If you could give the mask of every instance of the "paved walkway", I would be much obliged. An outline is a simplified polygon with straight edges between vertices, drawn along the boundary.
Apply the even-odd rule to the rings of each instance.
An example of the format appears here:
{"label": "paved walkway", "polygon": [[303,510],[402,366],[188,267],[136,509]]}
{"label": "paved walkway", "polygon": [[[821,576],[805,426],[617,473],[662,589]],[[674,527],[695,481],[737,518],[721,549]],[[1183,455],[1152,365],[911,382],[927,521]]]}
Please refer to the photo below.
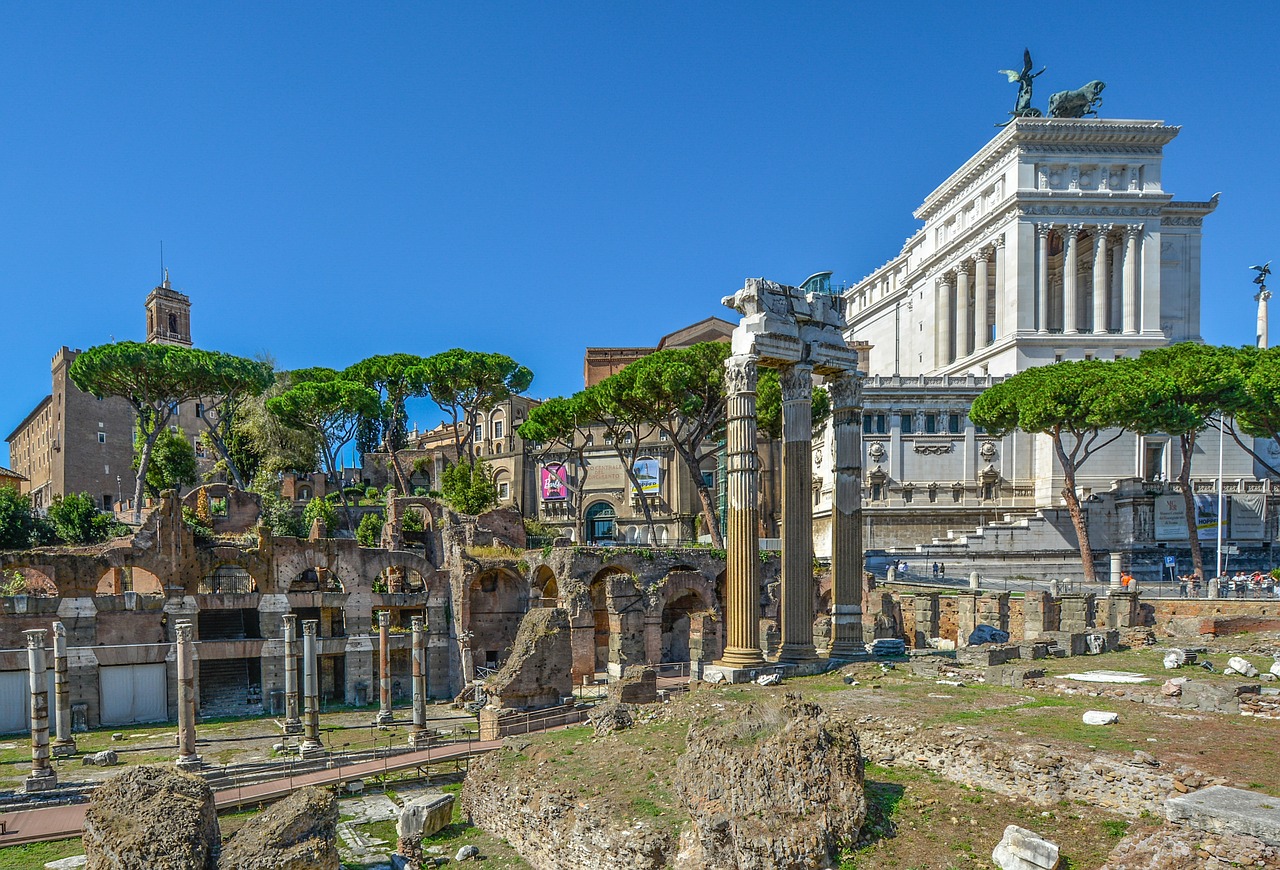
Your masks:
{"label": "paved walkway", "polygon": [[[429,764],[463,759],[498,748],[502,740],[444,743],[426,750],[312,772],[287,778],[216,791],[215,802],[219,810],[273,800],[287,795],[300,787],[310,785],[328,785]],[[0,837],[0,847],[75,837],[82,832],[87,804],[82,803],[19,811],[0,815],[5,831]]]}

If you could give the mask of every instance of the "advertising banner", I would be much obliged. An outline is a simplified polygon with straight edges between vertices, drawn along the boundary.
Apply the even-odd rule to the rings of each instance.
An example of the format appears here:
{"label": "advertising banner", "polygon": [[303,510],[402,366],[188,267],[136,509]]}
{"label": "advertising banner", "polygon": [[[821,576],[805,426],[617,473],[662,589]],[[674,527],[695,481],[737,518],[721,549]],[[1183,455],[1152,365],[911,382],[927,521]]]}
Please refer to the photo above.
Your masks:
{"label": "advertising banner", "polygon": [[1181,495],[1160,495],[1155,497],[1155,532],[1157,541],[1165,541],[1186,540],[1187,532],[1183,499]]}
{"label": "advertising banner", "polygon": [[[1202,541],[1209,541],[1216,540],[1218,533],[1218,498],[1216,494],[1201,494],[1194,497],[1196,516],[1197,538]],[[1226,536],[1226,531],[1224,527],[1224,539]]]}
{"label": "advertising banner", "polygon": [[649,458],[637,459],[634,465],[634,471],[636,479],[640,487],[640,492],[647,495],[660,493],[660,472],[658,459]]}
{"label": "advertising banner", "polygon": [[540,471],[541,489],[541,497],[543,501],[563,501],[568,498],[567,475],[567,469],[561,462],[542,466]]}
{"label": "advertising banner", "polygon": [[1261,541],[1265,534],[1264,518],[1265,504],[1265,496],[1260,494],[1230,496],[1229,525],[1232,540]]}

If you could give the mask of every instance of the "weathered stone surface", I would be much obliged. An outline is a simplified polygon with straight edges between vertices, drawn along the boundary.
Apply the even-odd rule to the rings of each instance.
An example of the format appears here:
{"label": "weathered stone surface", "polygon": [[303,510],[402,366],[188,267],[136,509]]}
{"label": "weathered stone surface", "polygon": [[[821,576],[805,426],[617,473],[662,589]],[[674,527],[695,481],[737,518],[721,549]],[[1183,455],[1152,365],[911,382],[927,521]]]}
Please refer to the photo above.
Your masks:
{"label": "weathered stone surface", "polygon": [[522,619],[510,656],[504,666],[488,683],[490,698],[489,706],[518,710],[535,710],[560,705],[562,698],[572,696],[572,654],[568,611],[561,608],[537,608],[528,612]]}
{"label": "weathered stone surface", "polygon": [[624,704],[649,704],[657,702],[657,674],[653,668],[642,666],[629,666],[624,671],[622,677],[611,682],[608,687],[608,696],[611,701]]}
{"label": "weathered stone surface", "polygon": [[683,833],[674,867],[712,870],[765,870],[769,868],[825,868],[832,864],[841,844],[855,840],[866,814],[862,756],[857,734],[841,720],[827,720],[820,707],[789,694],[780,708],[764,709],[751,705],[731,712],[709,724],[696,723],[690,727],[686,753],[677,761],[676,792],[693,820],[693,828]]}
{"label": "weathered stone surface", "polygon": [[113,750],[108,749],[95,753],[84,755],[81,760],[82,766],[114,766],[119,764],[118,754]]}
{"label": "weathered stone surface", "polygon": [[594,708],[589,716],[589,720],[594,727],[595,736],[602,736],[630,728],[634,722],[630,705],[609,700]]}
{"label": "weathered stone surface", "polygon": [[1006,827],[1002,838],[993,851],[992,856],[994,862],[1003,870],[1055,870],[1060,864],[1059,846],[1031,831],[1012,824]]}
{"label": "weathered stone surface", "polygon": [[220,841],[218,822],[212,791],[202,779],[160,765],[132,767],[108,780],[94,791],[86,814],[83,839],[88,870],[215,870],[217,849]]}
{"label": "weathered stone surface", "polygon": [[1195,792],[1171,797],[1166,803],[1166,818],[1199,830],[1220,834],[1234,833],[1253,837],[1271,846],[1280,846],[1280,809],[1275,798],[1260,793],[1222,786],[1213,786]]}
{"label": "weathered stone surface", "polygon": [[332,793],[325,789],[305,787],[252,818],[224,844],[219,867],[240,870],[339,870],[340,864],[337,843],[338,804]]}
{"label": "weathered stone surface", "polygon": [[1119,715],[1113,712],[1099,711],[1086,711],[1082,717],[1084,724],[1091,725],[1107,725],[1114,724],[1119,721]]}
{"label": "weathered stone surface", "polygon": [[1235,670],[1238,673],[1248,678],[1256,678],[1259,673],[1258,669],[1247,660],[1239,656],[1228,659],[1228,667]]}
{"label": "weathered stone surface", "polygon": [[455,862],[461,862],[466,860],[478,858],[480,853],[478,848],[473,845],[463,845],[457,852],[454,858]]}
{"label": "weathered stone surface", "polygon": [[1201,870],[1205,865],[1197,853],[1200,837],[1192,832],[1166,825],[1154,830],[1140,830],[1122,839],[1111,852],[1101,870]]}
{"label": "weathered stone surface", "polygon": [[451,822],[456,795],[445,793],[433,793],[410,799],[404,804],[397,822],[397,833],[398,837],[397,852],[412,862],[422,863],[426,856],[422,848],[422,840],[435,834]]}

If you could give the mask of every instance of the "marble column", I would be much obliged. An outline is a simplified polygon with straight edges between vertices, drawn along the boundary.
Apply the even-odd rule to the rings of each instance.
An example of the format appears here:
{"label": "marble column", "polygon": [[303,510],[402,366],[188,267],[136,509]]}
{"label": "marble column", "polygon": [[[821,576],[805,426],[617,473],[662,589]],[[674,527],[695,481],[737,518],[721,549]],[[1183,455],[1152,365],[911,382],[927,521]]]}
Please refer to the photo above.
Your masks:
{"label": "marble column", "polygon": [[379,633],[379,688],[380,710],[376,718],[377,725],[390,725],[393,720],[391,692],[390,654],[389,645],[390,611],[382,611],[377,614]]}
{"label": "marble column", "polygon": [[1123,289],[1123,332],[1127,335],[1136,335],[1139,331],[1139,310],[1138,306],[1139,278],[1139,241],[1142,231],[1142,225],[1130,224],[1124,226]]}
{"label": "marble column", "polygon": [[296,614],[288,613],[283,615],[284,673],[285,715],[283,729],[286,734],[301,733],[302,723],[299,715],[297,661],[297,641]]}
{"label": "marble column", "polygon": [[203,766],[202,758],[196,753],[196,728],[195,723],[196,711],[193,630],[191,622],[176,622],[176,660],[178,699],[178,757],[175,764],[181,769],[197,769]]}
{"label": "marble column", "polygon": [[1081,224],[1067,224],[1064,229],[1063,292],[1063,334],[1075,334],[1079,332],[1078,264],[1078,237],[1083,228]]}
{"label": "marble column", "polygon": [[726,434],[727,536],[726,601],[725,609],[726,644],[720,664],[730,668],[751,668],[762,664],[759,633],[760,603],[758,520],[758,466],[756,409],[757,359],[750,355],[733,355],[726,360],[727,428]]}
{"label": "marble column", "polygon": [[975,288],[974,319],[974,341],[973,348],[976,352],[986,347],[989,343],[990,334],[988,316],[989,298],[989,262],[990,254],[989,250],[984,249],[974,257],[974,267],[975,271],[974,284]]}
{"label": "marble column", "polygon": [[1109,302],[1107,292],[1107,283],[1106,240],[1111,228],[1111,224],[1102,224],[1094,227],[1092,238],[1093,243],[1092,298],[1093,321],[1091,330],[1096,334],[1104,334],[1108,332]]}
{"label": "marble column", "polygon": [[863,571],[861,481],[861,383],[855,375],[844,375],[827,381],[827,389],[830,396],[834,445],[833,467],[835,475],[833,496],[831,541],[832,545],[832,636],[829,656],[834,659],[846,658],[864,650],[862,630],[862,581]]}
{"label": "marble column", "polygon": [[411,621],[412,643],[412,728],[409,738],[409,744],[417,747],[424,743],[426,736],[426,717],[427,671],[424,621],[422,616],[412,616]]}
{"label": "marble column", "polygon": [[957,359],[969,356],[973,351],[971,344],[973,336],[970,314],[969,279],[969,265],[966,261],[957,265],[956,276],[956,323],[955,327],[956,341],[956,355]]}
{"label": "marble column", "polygon": [[300,754],[304,757],[314,757],[323,753],[324,749],[319,737],[318,620],[303,620],[304,710],[303,724],[304,728]]}
{"label": "marble column", "polygon": [[949,275],[945,275],[940,278],[938,285],[938,312],[937,325],[939,366],[947,365],[955,359],[954,350],[954,337],[952,321],[952,280]]}
{"label": "marble column", "polygon": [[77,746],[71,732],[71,711],[66,630],[63,622],[54,622],[53,627],[53,638],[55,689],[55,738],[52,748],[52,756],[69,756],[77,754]]}
{"label": "marble column", "polygon": [[812,365],[798,364],[780,369],[782,404],[782,549],[780,600],[781,637],[779,660],[793,662],[809,661],[816,657],[812,633],[814,617],[812,487]]}
{"label": "marble column", "polygon": [[1042,334],[1047,333],[1050,325],[1049,292],[1049,254],[1048,239],[1052,228],[1050,224],[1036,224],[1037,246],[1037,331]]}
{"label": "marble column", "polygon": [[1018,300],[1016,292],[1010,295],[1005,287],[1008,251],[1005,244],[1005,238],[1002,234],[995,240],[993,261],[995,278],[994,282],[995,314],[993,320],[993,341],[1017,330],[1017,312]]}
{"label": "marble column", "polygon": [[30,735],[32,755],[31,773],[24,781],[24,791],[28,793],[47,791],[57,787],[57,776],[50,762],[48,690],[47,666],[45,648],[46,629],[23,631],[26,638],[29,675],[30,705]]}

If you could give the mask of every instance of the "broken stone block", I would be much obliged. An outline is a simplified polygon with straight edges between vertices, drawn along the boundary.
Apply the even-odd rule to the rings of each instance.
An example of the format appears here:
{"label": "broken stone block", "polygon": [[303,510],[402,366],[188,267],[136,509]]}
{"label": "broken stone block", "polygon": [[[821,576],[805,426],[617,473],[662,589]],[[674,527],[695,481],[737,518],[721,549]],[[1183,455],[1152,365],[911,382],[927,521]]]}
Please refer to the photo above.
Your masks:
{"label": "broken stone block", "polygon": [[622,676],[608,685],[608,699],[625,704],[648,704],[657,702],[657,674],[653,668],[642,666],[629,666],[623,672]]}
{"label": "broken stone block", "polygon": [[1213,786],[1191,793],[1172,797],[1166,801],[1166,815],[1169,820],[1199,830],[1221,835],[1236,834],[1254,837],[1271,846],[1280,846],[1280,808],[1276,808],[1276,800],[1268,795],[1224,786]]}
{"label": "broken stone block", "polygon": [[220,836],[213,793],[203,779],[160,765],[133,767],[107,780],[93,792],[85,817],[83,839],[87,870],[215,870]]}
{"label": "broken stone block", "polygon": [[118,754],[113,750],[104,750],[99,752],[90,754],[83,756],[81,760],[82,766],[114,766],[119,764]]}
{"label": "broken stone block", "polygon": [[779,684],[781,681],[781,675],[777,673],[771,673],[759,676],[756,680],[756,683],[761,686],[771,686]]}
{"label": "broken stone block", "polygon": [[538,608],[527,612],[522,619],[508,659],[502,669],[487,682],[490,706],[525,711],[558,706],[564,698],[573,696],[569,612],[562,608]]}
{"label": "broken stone block", "polygon": [[592,710],[588,720],[593,724],[595,736],[601,736],[624,730],[631,727],[634,722],[630,705],[612,701],[607,701]]}
{"label": "broken stone block", "polygon": [[1174,648],[1169,650],[1164,657],[1163,663],[1165,669],[1179,669],[1186,661],[1186,655],[1183,650]]}
{"label": "broken stone block", "polygon": [[1061,860],[1058,846],[1033,832],[1015,825],[1008,825],[1002,838],[993,851],[992,858],[995,864],[1003,870],[1055,870],[1059,867]]}
{"label": "broken stone block", "polygon": [[1113,712],[1097,711],[1086,711],[1082,717],[1084,724],[1091,725],[1108,725],[1117,723],[1119,719],[1119,715]]}
{"label": "broken stone block", "polygon": [[1180,697],[1183,693],[1183,685],[1187,682],[1186,678],[1175,678],[1167,681],[1161,686],[1161,694],[1166,697]]}
{"label": "broken stone block", "polygon": [[340,864],[337,842],[338,805],[334,795],[327,789],[304,787],[252,818],[223,845],[219,866],[246,870],[339,870]]}
{"label": "broken stone block", "polygon": [[411,864],[426,866],[429,859],[422,846],[422,840],[439,832],[452,821],[455,795],[446,793],[434,793],[420,796],[406,801],[401,811],[397,824],[397,852],[407,858]]}
{"label": "broken stone block", "polygon": [[1257,677],[1259,673],[1258,669],[1245,659],[1241,657],[1231,657],[1228,662],[1228,667],[1232,669],[1236,672],[1249,678],[1253,678]]}
{"label": "broken stone block", "polygon": [[454,858],[455,862],[461,862],[469,859],[478,858],[480,853],[478,847],[471,845],[464,845],[459,849]]}
{"label": "broken stone block", "polygon": [[1276,676],[1280,676],[1280,661],[1275,661],[1271,666],[1269,670],[1271,674]]}

